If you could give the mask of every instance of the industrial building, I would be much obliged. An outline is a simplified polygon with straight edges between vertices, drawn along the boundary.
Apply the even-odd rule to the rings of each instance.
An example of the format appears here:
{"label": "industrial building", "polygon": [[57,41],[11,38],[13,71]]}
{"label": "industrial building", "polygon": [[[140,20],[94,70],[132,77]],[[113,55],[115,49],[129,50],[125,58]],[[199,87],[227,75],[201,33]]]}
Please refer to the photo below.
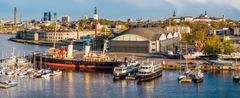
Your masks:
{"label": "industrial building", "polygon": [[146,53],[158,53],[165,52],[169,50],[175,51],[176,50],[177,50],[179,39],[179,33],[173,33],[166,31],[166,30],[159,27],[148,27],[146,28],[142,27],[138,27],[136,28],[131,28],[116,36],[109,41],[109,51],[114,52],[127,52]]}

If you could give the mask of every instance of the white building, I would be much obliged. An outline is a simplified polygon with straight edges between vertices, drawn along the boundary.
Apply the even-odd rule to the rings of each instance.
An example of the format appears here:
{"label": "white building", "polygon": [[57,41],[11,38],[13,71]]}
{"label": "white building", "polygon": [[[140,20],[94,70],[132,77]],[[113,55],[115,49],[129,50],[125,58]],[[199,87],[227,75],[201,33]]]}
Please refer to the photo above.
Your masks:
{"label": "white building", "polygon": [[240,28],[234,28],[234,35],[236,36],[240,36]]}
{"label": "white building", "polygon": [[61,18],[61,22],[64,23],[69,23],[70,21],[70,16],[62,16]]}
{"label": "white building", "polygon": [[191,33],[191,28],[186,26],[169,26],[165,28],[167,29],[166,30],[170,32],[174,32],[183,33]]}

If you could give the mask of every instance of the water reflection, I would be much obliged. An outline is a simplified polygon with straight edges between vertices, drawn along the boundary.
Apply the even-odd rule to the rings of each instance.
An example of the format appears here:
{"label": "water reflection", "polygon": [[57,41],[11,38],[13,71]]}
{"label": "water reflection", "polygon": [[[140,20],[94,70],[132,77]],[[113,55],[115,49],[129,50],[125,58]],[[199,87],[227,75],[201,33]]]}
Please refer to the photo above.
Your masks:
{"label": "water reflection", "polygon": [[[232,82],[232,75],[238,72],[221,71],[212,71],[204,72],[204,79],[203,83],[197,84],[193,83],[185,84],[179,84],[177,80],[178,72],[176,71],[163,71],[163,76],[150,81],[143,82],[139,84],[135,81],[129,80],[125,80],[113,81],[113,77],[112,73],[98,72],[85,72],[65,71],[62,76],[58,76],[45,79],[32,79],[27,77],[23,78],[17,77],[10,77],[0,76],[0,81],[12,80],[18,82],[18,86],[13,88],[7,89],[6,90],[0,89],[0,98],[94,98],[98,97],[107,98],[111,97],[118,98],[134,97],[147,98],[151,97],[166,98],[194,98],[198,97],[203,98],[209,97],[210,98],[239,98],[240,87],[240,83],[237,84]],[[22,51],[37,50],[45,49],[46,47],[37,46],[26,44],[16,43],[8,41],[7,42],[7,38],[13,35],[0,35],[0,45],[5,48],[0,48],[0,54],[2,50],[9,53],[12,51],[12,47],[16,48],[18,52],[23,53]]]}

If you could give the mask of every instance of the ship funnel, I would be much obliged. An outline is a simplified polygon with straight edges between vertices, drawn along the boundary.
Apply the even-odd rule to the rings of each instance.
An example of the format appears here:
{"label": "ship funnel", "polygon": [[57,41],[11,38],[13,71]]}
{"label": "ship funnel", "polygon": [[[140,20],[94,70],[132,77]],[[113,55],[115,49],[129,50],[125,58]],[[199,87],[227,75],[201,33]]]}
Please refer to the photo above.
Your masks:
{"label": "ship funnel", "polygon": [[90,52],[90,44],[85,44],[85,56],[89,56],[88,55]]}
{"label": "ship funnel", "polygon": [[72,42],[68,45],[67,54],[67,58],[72,58],[73,56],[72,57],[73,51],[73,43]]}

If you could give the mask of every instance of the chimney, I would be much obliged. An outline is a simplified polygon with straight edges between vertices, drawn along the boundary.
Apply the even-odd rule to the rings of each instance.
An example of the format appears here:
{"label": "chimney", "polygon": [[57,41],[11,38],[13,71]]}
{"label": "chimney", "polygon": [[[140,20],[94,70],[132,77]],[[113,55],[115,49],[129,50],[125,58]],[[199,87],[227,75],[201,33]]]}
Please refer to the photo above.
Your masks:
{"label": "chimney", "polygon": [[73,43],[72,42],[68,45],[67,54],[67,58],[73,58],[72,53],[73,55]]}
{"label": "chimney", "polygon": [[85,44],[85,55],[83,56],[88,56],[88,55],[90,52],[90,45],[89,44]]}

